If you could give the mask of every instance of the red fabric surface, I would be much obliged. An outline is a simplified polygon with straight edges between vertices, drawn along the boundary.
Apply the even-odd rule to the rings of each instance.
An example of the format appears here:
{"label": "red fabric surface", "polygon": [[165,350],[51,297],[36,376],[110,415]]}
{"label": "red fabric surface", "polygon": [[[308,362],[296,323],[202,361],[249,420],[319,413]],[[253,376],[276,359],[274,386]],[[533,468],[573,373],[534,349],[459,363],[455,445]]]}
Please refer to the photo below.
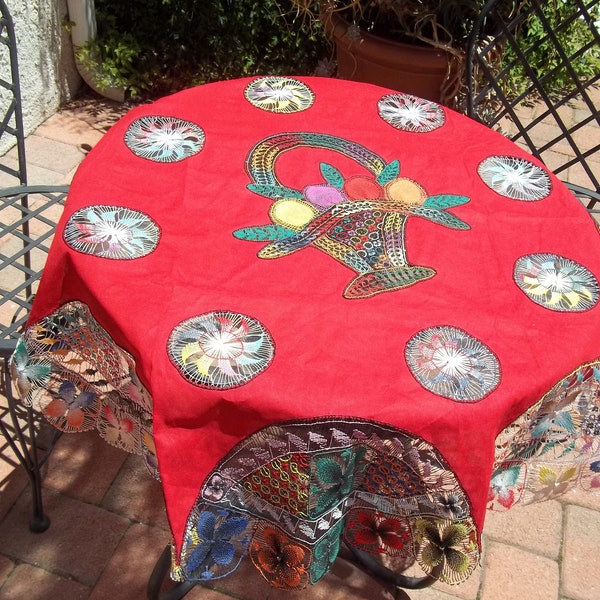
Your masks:
{"label": "red fabric surface", "polygon": [[[160,227],[161,239],[155,251],[136,260],[104,260],[75,251],[57,234],[31,318],[31,324],[70,300],[82,300],[115,341],[134,356],[138,374],[154,399],[154,433],[169,519],[176,544],[181,544],[186,520],[208,472],[240,441],[259,429],[275,422],[329,416],[369,419],[415,433],[434,445],[448,462],[471,501],[476,524],[482,527],[497,434],[563,377],[599,355],[600,306],[579,312],[555,312],[532,302],[514,282],[513,269],[518,258],[533,253],[552,253],[567,257],[600,276],[600,248],[598,229],[578,201],[551,175],[552,193],[541,201],[519,202],[492,191],[476,174],[481,161],[491,155],[523,157],[537,165],[537,161],[498,134],[444,108],[446,124],[428,133],[401,131],[377,116],[377,101],[390,90],[337,80],[302,78],[315,93],[315,103],[307,110],[286,115],[259,110],[243,98],[250,79],[204,85],[134,109],[113,127],[86,158],[75,176],[59,232],[77,209],[96,204],[120,205],[144,212]],[[267,224],[272,201],[249,190],[248,154],[259,141],[282,132],[314,132],[340,137],[361,144],[387,161],[400,160],[400,175],[418,182],[429,194],[467,195],[470,201],[447,211],[470,225],[468,230],[454,230],[415,216],[406,223],[406,250],[409,264],[432,267],[437,274],[410,287],[358,299],[346,299],[342,293],[356,273],[313,246],[269,261],[256,255],[268,242],[243,241],[232,234],[238,229]],[[186,380],[167,356],[169,334],[182,320],[213,311],[239,312],[261,322],[274,341],[274,358],[266,369],[245,384],[229,389],[206,389]],[[404,355],[407,342],[421,330],[442,325],[460,328],[484,343],[498,359],[501,379],[495,389],[477,402],[458,402],[426,390],[410,372]],[[162,115],[191,121],[203,128],[207,139],[200,153],[180,162],[162,164],[137,157],[122,141],[131,122],[145,115]],[[274,165],[280,183],[298,190],[323,181],[319,163],[334,164],[345,177],[370,174],[354,160],[327,149],[302,147],[279,154]]]}

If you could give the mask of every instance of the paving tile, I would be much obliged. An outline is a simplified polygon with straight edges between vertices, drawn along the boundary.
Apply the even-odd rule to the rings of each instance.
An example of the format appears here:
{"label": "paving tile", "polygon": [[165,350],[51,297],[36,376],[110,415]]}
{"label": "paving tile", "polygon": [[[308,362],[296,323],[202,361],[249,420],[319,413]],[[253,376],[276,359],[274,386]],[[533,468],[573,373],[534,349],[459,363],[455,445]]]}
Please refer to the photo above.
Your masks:
{"label": "paving tile", "polygon": [[[297,592],[280,590],[272,588],[268,596],[268,600],[306,600],[307,596],[312,600],[356,600],[360,599],[369,600],[393,600],[395,593],[393,586],[381,583],[364,572],[343,557],[338,557],[329,573],[316,584],[307,589]],[[245,596],[248,600],[262,596]]]}
{"label": "paving tile", "polygon": [[71,145],[42,137],[34,134],[30,136],[26,139],[26,153],[28,164],[39,166],[60,173],[65,174],[72,170],[76,165],[80,163],[85,154],[79,149]]}
{"label": "paving tile", "polygon": [[198,586],[188,592],[185,596],[185,600],[228,600],[233,597],[213,590],[208,589]]}
{"label": "paving tile", "polygon": [[487,511],[483,533],[489,539],[522,547],[535,553],[547,556],[554,559],[558,559],[562,540],[562,521],[563,517],[562,506],[558,501],[548,501],[524,506],[516,506],[505,512]]}
{"label": "paving tile", "polygon": [[0,521],[4,518],[18,498],[28,486],[29,480],[27,474],[18,462],[14,454],[2,436],[0,434]]}
{"label": "paving tile", "polygon": [[[433,585],[432,589],[440,592],[444,594],[440,598],[450,597],[454,599],[467,600],[477,600],[479,591],[481,584],[482,570],[479,566],[471,575],[468,580],[458,585],[451,585],[438,582]],[[415,600],[420,600],[420,597]]]}
{"label": "paving tile", "polygon": [[171,537],[164,530],[134,523],[126,532],[104,570],[89,600],[130,600],[134,598],[144,598],[149,578],[156,562]]}
{"label": "paving tile", "polygon": [[[246,559],[241,562],[233,577],[226,577],[208,584],[197,587],[202,590],[206,589],[221,593],[222,595],[245,600],[261,599],[262,600],[274,600],[278,597],[269,597],[272,591],[277,592],[259,573],[250,560]],[[292,600],[293,592],[286,592],[288,600]]]}
{"label": "paving tile", "polygon": [[51,520],[50,528],[45,533],[35,534],[30,532],[28,526],[31,504],[30,498],[22,495],[13,508],[0,525],[1,550],[4,555],[32,564],[40,565],[57,574],[74,579],[87,586],[94,585],[106,564],[114,552],[129,524],[127,520],[100,508],[45,490],[44,498],[45,508]]}
{"label": "paving tile", "polygon": [[600,127],[596,126],[597,127],[584,127],[573,134],[574,141],[579,149],[584,152],[592,149],[600,143]]}
{"label": "paving tile", "polygon": [[559,572],[558,563],[548,558],[537,555],[515,547],[490,541],[487,547],[484,566],[485,570],[482,580],[482,585],[479,600],[512,600],[516,599],[539,600],[558,600],[559,594]]}
{"label": "paving tile", "polygon": [[[481,569],[478,565],[466,581],[458,585],[452,585],[440,582],[435,583],[427,589],[428,591],[424,598],[439,598],[444,600],[448,598],[464,600],[477,600],[477,596],[480,585],[481,575]],[[420,578],[424,575],[423,571],[419,565],[412,560],[413,564],[404,569],[398,569],[405,575]],[[414,600],[421,600],[421,595],[426,590],[419,590],[419,592],[410,592],[418,595]]]}
{"label": "paving tile", "polygon": [[15,567],[15,563],[11,560],[4,556],[0,556],[0,594],[3,585]]}
{"label": "paving tile", "polygon": [[103,137],[103,132],[99,130],[88,122],[75,117],[72,112],[60,111],[49,118],[36,129],[35,135],[68,144],[77,148],[81,148],[82,144],[94,145]]}
{"label": "paving tile", "polygon": [[137,103],[131,102],[120,103],[105,99],[95,94],[90,93],[84,95],[61,108],[59,112],[66,117],[85,122],[99,132],[104,133],[120,118]]}
{"label": "paving tile", "polygon": [[564,595],[575,600],[598,600],[600,596],[600,555],[599,551],[600,529],[600,513],[584,508],[576,506],[567,506],[566,511],[564,542],[562,557],[562,591]]}
{"label": "paving tile", "polygon": [[[593,189],[593,185],[588,175],[581,164],[576,164],[568,168],[566,178],[569,182]],[[600,172],[600,157],[596,160],[592,159],[588,161],[593,174],[597,177]]]}
{"label": "paving tile", "polygon": [[[229,600],[234,597],[217,591],[206,588],[202,586],[196,586],[189,591],[185,596],[185,600]],[[165,590],[169,590],[168,586]]]}
{"label": "paving tile", "polygon": [[0,597],[4,600],[67,600],[86,600],[90,592],[89,588],[77,582],[58,576],[43,569],[26,564],[21,564],[12,572],[6,582],[0,589]]}
{"label": "paving tile", "polygon": [[47,463],[47,469],[44,469],[43,486],[55,490],[88,503],[99,504],[105,496],[127,457],[127,453],[106,443],[95,431],[81,433],[71,433],[63,434],[57,443]]}
{"label": "paving tile", "polygon": [[165,530],[169,529],[161,483],[151,476],[145,465],[142,456],[128,455],[117,477],[108,491],[101,505],[106,509],[127,517],[132,520],[161,527]]}
{"label": "paving tile", "polygon": [[[71,179],[68,179],[74,169],[79,163],[83,155],[78,161],[74,162],[69,169],[66,164],[63,168],[67,170],[58,172],[44,166],[28,163],[27,168],[27,180],[30,185],[65,185],[70,183]],[[0,187],[12,187],[19,184],[15,178],[4,172],[0,172]],[[16,157],[16,152],[13,157],[10,153],[2,158],[2,163],[16,170],[18,164]]]}
{"label": "paving tile", "polygon": [[412,600],[456,600],[456,598],[460,598],[460,596],[456,596],[450,593],[447,593],[435,587],[431,588],[426,588],[421,590],[415,591],[407,591],[407,592]]}
{"label": "paving tile", "polygon": [[[19,181],[12,175],[4,171],[0,171],[0,188],[8,187],[12,187],[16,185],[19,185]],[[2,164],[5,166],[15,170],[18,168],[18,163],[16,159],[16,153],[14,158],[8,155],[1,156]]]}
{"label": "paving tile", "polygon": [[600,512],[600,489],[593,491],[589,491],[585,490],[580,487],[576,487],[560,497],[559,499],[562,503],[581,506],[593,510]]}

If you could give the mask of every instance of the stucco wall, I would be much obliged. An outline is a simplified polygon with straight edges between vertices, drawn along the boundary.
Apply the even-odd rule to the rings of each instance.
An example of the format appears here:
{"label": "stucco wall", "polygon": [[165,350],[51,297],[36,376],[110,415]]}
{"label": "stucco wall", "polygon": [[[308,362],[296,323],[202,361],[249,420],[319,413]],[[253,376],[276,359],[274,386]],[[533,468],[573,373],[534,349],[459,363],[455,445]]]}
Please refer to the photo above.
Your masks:
{"label": "stucco wall", "polygon": [[[18,48],[21,89],[23,102],[25,134],[30,133],[41,123],[55,112],[61,104],[73,98],[81,84],[81,79],[75,66],[70,35],[65,26],[67,18],[67,0],[5,0],[14,21]],[[2,138],[0,142],[0,155],[6,151],[9,140]],[[0,68],[5,69],[7,65],[1,64]]]}

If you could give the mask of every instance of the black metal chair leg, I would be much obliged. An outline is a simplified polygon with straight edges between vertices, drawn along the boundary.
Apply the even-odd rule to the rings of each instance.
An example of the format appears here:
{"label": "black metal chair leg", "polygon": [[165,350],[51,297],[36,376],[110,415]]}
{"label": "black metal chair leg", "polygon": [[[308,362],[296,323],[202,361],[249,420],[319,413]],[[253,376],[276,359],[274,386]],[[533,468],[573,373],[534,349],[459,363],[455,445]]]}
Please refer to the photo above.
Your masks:
{"label": "black metal chair leg", "polygon": [[173,588],[161,594],[160,587],[167,578],[171,564],[171,550],[170,545],[167,545],[157,562],[150,577],[147,588],[147,600],[180,600],[195,586],[195,582],[183,582],[178,584]]}
{"label": "black metal chair leg", "polygon": [[[0,419],[0,432],[6,439],[9,446],[27,473],[31,485],[33,506],[31,519],[29,525],[31,531],[35,533],[41,533],[47,530],[50,524],[50,520],[44,512],[43,506],[40,468],[46,458],[39,460],[33,410],[29,407],[24,407],[26,421],[25,425],[29,439],[29,444],[16,409],[16,402],[12,392],[7,359],[5,359],[3,371],[4,381],[4,387],[11,423],[12,432]],[[49,453],[58,436],[56,435],[50,445]]]}

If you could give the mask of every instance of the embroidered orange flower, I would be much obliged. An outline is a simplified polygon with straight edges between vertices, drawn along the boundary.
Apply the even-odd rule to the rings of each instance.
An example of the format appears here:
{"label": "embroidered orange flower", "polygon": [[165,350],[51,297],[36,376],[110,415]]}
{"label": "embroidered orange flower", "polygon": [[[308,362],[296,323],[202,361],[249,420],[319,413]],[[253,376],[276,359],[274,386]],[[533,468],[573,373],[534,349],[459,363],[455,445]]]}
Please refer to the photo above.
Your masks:
{"label": "embroidered orange flower", "polygon": [[300,590],[308,585],[308,569],[310,565],[310,551],[273,527],[265,526],[263,529],[259,528],[253,539],[250,549],[250,555],[253,562],[256,567],[270,584],[281,589],[293,589]]}

